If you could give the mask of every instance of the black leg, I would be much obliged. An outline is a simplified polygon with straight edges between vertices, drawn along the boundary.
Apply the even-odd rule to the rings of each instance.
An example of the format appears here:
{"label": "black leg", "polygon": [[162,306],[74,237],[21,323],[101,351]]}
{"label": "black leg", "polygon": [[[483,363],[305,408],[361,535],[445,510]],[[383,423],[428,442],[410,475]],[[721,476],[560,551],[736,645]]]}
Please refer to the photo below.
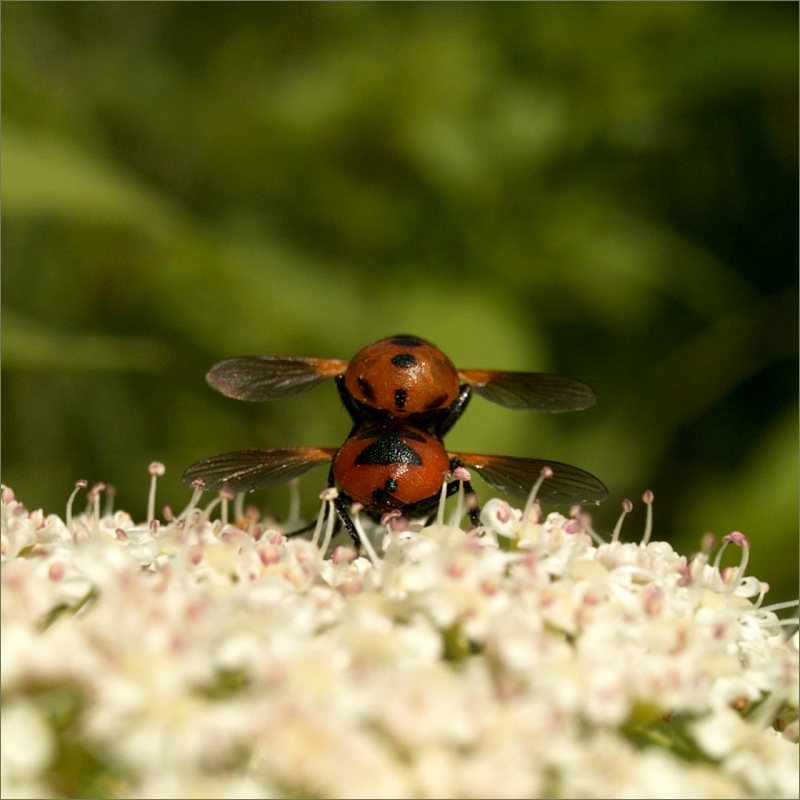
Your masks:
{"label": "black leg", "polygon": [[467,503],[469,516],[472,525],[476,527],[480,525],[480,506],[478,500],[477,494],[472,487],[471,482],[468,480],[463,482],[465,493],[465,498]]}
{"label": "black leg", "polygon": [[357,554],[360,551],[361,541],[358,533],[350,516],[350,508],[352,501],[344,495],[340,495],[335,499],[334,503],[340,519],[349,534],[355,545]]}
{"label": "black leg", "polygon": [[[480,524],[480,507],[477,494],[473,488],[470,480],[463,481],[465,493],[465,498],[468,505],[468,511],[471,523],[476,527]],[[458,466],[466,470],[467,468],[459,459],[455,457],[451,459],[451,470],[455,470]]]}

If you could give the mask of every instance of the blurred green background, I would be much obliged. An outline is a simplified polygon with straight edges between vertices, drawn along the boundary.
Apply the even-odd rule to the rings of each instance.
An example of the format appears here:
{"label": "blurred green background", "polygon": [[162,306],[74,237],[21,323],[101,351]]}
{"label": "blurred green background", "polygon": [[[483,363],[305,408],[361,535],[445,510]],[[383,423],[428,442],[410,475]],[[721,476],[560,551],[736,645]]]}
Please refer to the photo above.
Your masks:
{"label": "blurred green background", "polygon": [[[744,531],[754,544],[749,572],[772,582],[774,601],[798,595],[798,5],[793,3],[3,3],[2,478],[26,505],[60,513],[76,478],[110,482],[117,487],[117,505],[144,517],[151,460],[167,464],[157,503],[181,509],[189,498],[179,474],[197,458],[244,447],[338,445],[350,427],[332,384],[272,405],[226,400],[204,384],[205,370],[222,357],[257,353],[348,358],[372,340],[406,331],[440,345],[458,366],[557,372],[584,379],[598,391],[598,406],[586,412],[555,416],[509,411],[477,398],[446,442],[451,449],[552,458],[582,466],[605,480],[612,498],[594,512],[597,529],[610,531],[625,496],[637,503],[623,534],[638,539],[645,523],[641,492],[655,490],[655,534],[690,554],[704,532]],[[306,516],[314,516],[324,469],[303,479]],[[283,486],[253,499],[285,514],[289,492]]]}

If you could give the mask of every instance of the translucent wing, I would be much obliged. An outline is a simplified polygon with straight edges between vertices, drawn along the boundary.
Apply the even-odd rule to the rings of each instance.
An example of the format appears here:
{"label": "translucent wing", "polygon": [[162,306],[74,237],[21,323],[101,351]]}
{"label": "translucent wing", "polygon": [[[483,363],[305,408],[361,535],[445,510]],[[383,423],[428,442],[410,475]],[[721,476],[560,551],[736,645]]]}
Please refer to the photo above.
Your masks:
{"label": "translucent wing", "polygon": [[545,467],[552,469],[553,476],[545,479],[536,496],[542,503],[556,505],[592,504],[601,502],[607,498],[608,491],[601,481],[589,473],[576,467],[559,462],[540,459],[460,453],[449,454],[476,472],[486,483],[500,493],[518,498],[526,498]]}
{"label": "translucent wing", "polygon": [[208,491],[227,489],[237,492],[247,492],[278,485],[303,474],[316,465],[330,461],[336,451],[332,448],[290,448],[284,449],[242,450],[213,456],[199,461],[188,468],[182,476],[182,482],[193,487],[200,478],[203,488]]}
{"label": "translucent wing", "polygon": [[462,381],[470,385],[476,393],[491,401],[510,408],[533,410],[544,412],[563,412],[583,410],[592,406],[596,401],[596,396],[593,390],[584,383],[564,376],[552,374],[482,370],[459,370],[459,375]]}
{"label": "translucent wing", "polygon": [[257,402],[290,397],[301,393],[344,372],[349,362],[334,359],[302,358],[275,356],[245,356],[223,360],[214,365],[206,375],[207,382],[215,389],[226,396],[236,399]]}

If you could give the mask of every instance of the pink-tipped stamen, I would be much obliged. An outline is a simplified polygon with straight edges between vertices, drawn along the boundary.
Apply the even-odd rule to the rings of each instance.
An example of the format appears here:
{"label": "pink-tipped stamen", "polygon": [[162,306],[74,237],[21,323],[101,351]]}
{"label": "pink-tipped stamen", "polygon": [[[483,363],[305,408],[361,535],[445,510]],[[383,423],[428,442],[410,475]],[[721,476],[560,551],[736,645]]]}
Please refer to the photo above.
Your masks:
{"label": "pink-tipped stamen", "polygon": [[715,567],[718,567],[722,551],[726,548],[728,544],[732,544],[741,548],[742,552],[740,563],[737,569],[736,576],[730,586],[730,591],[735,591],[741,584],[745,575],[745,570],[749,559],[750,545],[748,538],[739,531],[735,531],[723,537],[723,544],[715,562]]}
{"label": "pink-tipped stamen", "polygon": [[530,521],[531,512],[538,508],[540,510],[535,514],[537,523],[541,512],[539,505],[536,501],[538,492],[545,480],[553,476],[553,470],[548,466],[544,466],[540,472],[540,476],[534,484],[528,497],[523,511],[522,524],[520,531],[520,538],[524,538],[527,527]]}
{"label": "pink-tipped stamen", "polygon": [[151,484],[148,498],[147,515],[147,520],[148,524],[154,519],[155,513],[155,501],[157,478],[165,474],[165,467],[163,463],[155,461],[149,465],[148,469],[151,476]]}
{"label": "pink-tipped stamen", "polygon": [[650,490],[646,490],[643,495],[642,498],[647,507],[647,512],[645,530],[641,545],[646,546],[649,542],[652,534],[653,526],[653,515],[652,506],[654,499],[654,493]]}
{"label": "pink-tipped stamen", "polygon": [[187,506],[178,516],[178,521],[187,519],[196,509],[198,503],[204,491],[204,482],[202,478],[199,478],[191,483],[194,488],[192,496]]}
{"label": "pink-tipped stamen", "polygon": [[229,524],[229,505],[230,501],[235,499],[236,493],[229,489],[224,489],[220,491],[221,509],[221,519],[223,528]]}
{"label": "pink-tipped stamen", "polygon": [[593,527],[591,515],[587,512],[583,511],[577,517],[581,527],[581,532],[590,536],[590,537],[597,545],[607,544],[600,534],[596,532]]}
{"label": "pink-tipped stamen", "polygon": [[324,520],[324,516],[326,508],[326,501],[323,499],[322,492],[319,496],[322,501],[314,531],[311,541],[314,546],[318,546]]}
{"label": "pink-tipped stamen", "polygon": [[527,519],[528,513],[536,502],[536,498],[541,487],[545,480],[553,476],[553,470],[548,466],[544,466],[540,472],[540,476],[534,484],[532,488],[526,503],[523,516]]}
{"label": "pink-tipped stamen", "polygon": [[331,543],[333,536],[337,515],[335,504],[335,496],[327,501],[328,507],[328,518],[324,537],[319,549],[320,554],[323,558],[327,552]]}
{"label": "pink-tipped stamen", "polygon": [[73,511],[72,509],[74,500],[78,492],[83,489],[88,485],[88,481],[84,479],[80,479],[75,484],[74,490],[73,490],[68,499],[66,510],[66,524],[68,529],[73,530]]}
{"label": "pink-tipped stamen", "polygon": [[622,503],[622,512],[615,526],[611,541],[613,543],[618,543],[624,519],[632,511],[633,505],[631,499],[625,498]]}
{"label": "pink-tipped stamen", "polygon": [[459,527],[464,514],[465,496],[464,483],[471,480],[470,471],[460,465],[453,470],[453,477],[459,481],[456,506],[453,514],[451,518],[451,524],[455,527]]}
{"label": "pink-tipped stamen", "polygon": [[115,486],[107,484],[105,489],[106,495],[106,500],[103,513],[103,517],[109,517],[113,515],[113,503],[116,492]]}
{"label": "pink-tipped stamen", "polygon": [[444,520],[445,506],[447,497],[448,481],[452,474],[449,470],[444,473],[442,486],[440,492],[440,496],[437,511],[437,525],[441,527],[444,525]]}
{"label": "pink-tipped stamen", "polygon": [[692,554],[688,560],[685,572],[681,579],[682,585],[686,586],[693,585],[697,587],[698,592],[702,582],[696,582],[696,579],[702,576],[703,571],[710,562],[710,557],[716,542],[716,537],[713,533],[707,532],[700,538],[700,549]]}
{"label": "pink-tipped stamen", "polygon": [[387,532],[391,532],[391,524],[393,520],[398,519],[402,516],[402,511],[399,509],[393,509],[383,513],[379,521],[381,525],[387,528]]}
{"label": "pink-tipped stamen", "polygon": [[91,507],[91,515],[93,519],[93,525],[95,525],[100,518],[100,495],[106,489],[106,484],[102,482],[98,482],[92,486],[87,496],[87,513]]}
{"label": "pink-tipped stamen", "polygon": [[[327,538],[327,530],[331,530],[334,523],[335,509],[334,501],[338,496],[338,492],[335,487],[327,487],[320,493],[319,498],[323,501],[320,510],[312,539],[312,544],[317,546],[319,542],[326,509],[327,507],[329,514],[328,525],[326,531],[326,540]],[[327,547],[321,551],[323,555]]]}

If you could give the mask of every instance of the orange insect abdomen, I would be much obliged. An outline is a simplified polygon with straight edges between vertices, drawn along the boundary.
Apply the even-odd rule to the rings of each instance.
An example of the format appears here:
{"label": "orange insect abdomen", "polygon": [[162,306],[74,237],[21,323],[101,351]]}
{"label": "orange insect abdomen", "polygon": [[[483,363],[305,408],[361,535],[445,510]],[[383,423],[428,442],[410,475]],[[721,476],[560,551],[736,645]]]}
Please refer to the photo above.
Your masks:
{"label": "orange insect abdomen", "polygon": [[336,483],[347,496],[364,505],[367,510],[378,513],[418,502],[430,498],[440,491],[445,475],[450,468],[450,459],[441,442],[423,431],[405,426],[377,426],[360,432],[348,439],[335,455],[333,461],[333,472]]}
{"label": "orange insect abdomen", "polygon": [[379,341],[365,347],[350,361],[344,379],[345,388],[354,399],[373,408],[384,410],[398,418],[447,407],[457,398],[460,387],[458,372],[448,357],[434,346],[417,337],[402,335]]}

